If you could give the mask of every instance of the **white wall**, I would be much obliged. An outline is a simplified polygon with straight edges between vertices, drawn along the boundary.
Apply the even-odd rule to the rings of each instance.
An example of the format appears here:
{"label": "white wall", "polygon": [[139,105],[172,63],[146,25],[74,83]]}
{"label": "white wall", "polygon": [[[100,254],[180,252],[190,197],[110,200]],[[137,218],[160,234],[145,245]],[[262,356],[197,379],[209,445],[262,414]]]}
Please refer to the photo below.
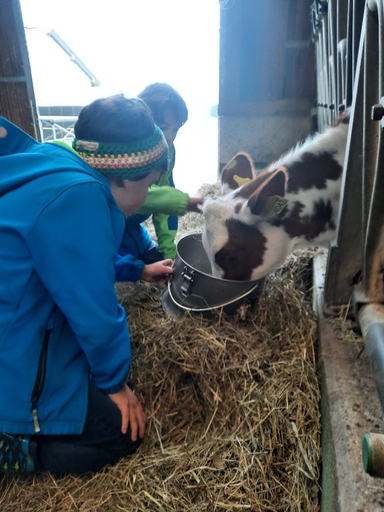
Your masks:
{"label": "white wall", "polygon": [[248,152],[255,162],[271,163],[297,144],[299,142],[306,139],[310,133],[311,127],[311,121],[310,116],[303,117],[281,116],[273,117],[219,117],[219,160],[221,165],[227,163],[237,152],[242,151]]}
{"label": "white wall", "polygon": [[[218,160],[217,118],[211,118],[210,109],[218,103],[219,65],[219,22],[220,6],[218,0],[109,0],[103,3],[92,0],[21,0],[24,22],[28,28],[27,37],[37,105],[84,105],[97,98],[123,92],[130,97],[135,96],[147,85],[154,82],[168,82],[185,98],[190,114],[188,122],[181,130],[176,141],[177,157],[175,171],[176,186],[187,192],[194,193],[203,182],[214,182],[217,177]],[[101,87],[90,87],[90,81],[46,33],[48,29],[53,29],[79,57],[101,83]]]}

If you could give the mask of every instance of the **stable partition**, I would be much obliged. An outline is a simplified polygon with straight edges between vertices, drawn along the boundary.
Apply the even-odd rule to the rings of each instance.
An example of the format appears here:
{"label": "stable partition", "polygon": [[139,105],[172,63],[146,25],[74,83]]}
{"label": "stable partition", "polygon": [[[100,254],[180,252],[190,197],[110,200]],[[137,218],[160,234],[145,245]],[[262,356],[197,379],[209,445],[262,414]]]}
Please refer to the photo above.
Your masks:
{"label": "stable partition", "polygon": [[[326,2],[318,0],[312,5],[312,37],[316,45],[319,125],[321,132],[348,108],[350,117],[350,126],[343,175],[338,227],[336,238],[330,245],[325,280],[323,300],[323,315],[330,317],[338,313],[345,306],[353,306],[356,320],[362,333],[381,405],[384,411],[384,284],[383,280],[384,246],[384,139],[382,135],[384,123],[384,0],[330,0]],[[372,475],[384,477],[384,436],[367,435],[363,447],[363,455],[365,470]]]}

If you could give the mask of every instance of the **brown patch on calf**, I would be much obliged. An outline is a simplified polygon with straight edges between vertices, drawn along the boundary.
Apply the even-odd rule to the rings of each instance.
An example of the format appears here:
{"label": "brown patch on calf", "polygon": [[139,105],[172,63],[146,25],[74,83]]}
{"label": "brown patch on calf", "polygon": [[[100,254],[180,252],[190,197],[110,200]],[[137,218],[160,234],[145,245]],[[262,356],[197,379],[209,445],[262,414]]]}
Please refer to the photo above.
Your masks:
{"label": "brown patch on calf", "polygon": [[334,230],[336,228],[333,217],[333,208],[330,200],[326,201],[322,199],[314,202],[313,209],[313,215],[300,216],[304,206],[301,202],[296,201],[293,208],[287,217],[275,221],[271,223],[275,226],[280,226],[284,228],[288,235],[292,238],[299,237],[303,237],[309,241],[313,240],[323,233],[330,229]]}
{"label": "brown patch on calf", "polygon": [[221,182],[226,185],[233,190],[239,188],[239,184],[235,181],[234,176],[236,175],[243,179],[248,179],[252,180],[254,176],[254,170],[252,161],[250,157],[245,153],[240,153],[234,156],[231,161],[226,165],[222,171],[221,176]]}
{"label": "brown patch on calf", "polygon": [[338,180],[342,172],[342,167],[333,157],[330,153],[324,152],[319,154],[305,153],[302,155],[300,160],[288,166],[289,178],[287,188],[287,193],[296,193],[300,190],[308,190],[312,188],[321,189],[326,189],[326,180]]}
{"label": "brown patch on calf", "polygon": [[235,213],[238,214],[242,207],[243,207],[244,203],[245,202],[240,202],[236,204],[234,208]]}
{"label": "brown patch on calf", "polygon": [[286,186],[288,179],[287,171],[283,168],[270,172],[268,178],[264,182],[254,193],[249,199],[247,203],[253,215],[262,215],[265,211],[268,199],[272,196],[278,196],[281,198],[285,197]]}
{"label": "brown patch on calf", "polygon": [[233,280],[250,280],[253,269],[258,267],[263,263],[267,240],[257,228],[243,223],[235,219],[228,219],[226,222],[229,238],[227,243],[216,253],[215,258],[216,263],[224,270],[223,278]]}
{"label": "brown patch on calf", "polygon": [[331,125],[334,127],[336,127],[342,124],[349,124],[350,120],[350,113],[351,112],[347,111],[345,112],[339,116],[339,118]]}

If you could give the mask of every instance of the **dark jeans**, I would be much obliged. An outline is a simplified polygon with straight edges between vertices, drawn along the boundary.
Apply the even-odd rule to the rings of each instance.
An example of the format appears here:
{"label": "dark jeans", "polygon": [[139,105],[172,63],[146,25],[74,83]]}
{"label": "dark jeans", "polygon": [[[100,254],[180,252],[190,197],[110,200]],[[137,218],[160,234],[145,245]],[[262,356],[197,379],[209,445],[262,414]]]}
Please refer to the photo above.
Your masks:
{"label": "dark jeans", "polygon": [[162,253],[160,252],[158,244],[155,242],[153,242],[152,245],[149,250],[139,256],[139,259],[143,261],[146,264],[151,264],[165,259]]}
{"label": "dark jeans", "polygon": [[36,471],[47,470],[56,474],[96,472],[106,465],[112,465],[116,463],[122,458],[135,452],[141,443],[141,438],[134,443],[131,439],[130,427],[124,436],[121,432],[121,413],[117,406],[102,392],[90,384],[89,389],[89,399],[87,416],[84,430],[81,435],[34,435],[30,441],[30,453],[35,462]]}

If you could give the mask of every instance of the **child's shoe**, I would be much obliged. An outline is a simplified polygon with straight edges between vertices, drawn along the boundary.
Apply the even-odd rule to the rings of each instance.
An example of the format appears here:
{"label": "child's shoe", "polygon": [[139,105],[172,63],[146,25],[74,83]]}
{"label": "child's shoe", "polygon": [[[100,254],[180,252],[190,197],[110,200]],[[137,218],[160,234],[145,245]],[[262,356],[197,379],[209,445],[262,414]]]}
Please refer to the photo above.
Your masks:
{"label": "child's shoe", "polygon": [[28,451],[29,446],[30,436],[11,435],[3,433],[0,433],[0,473],[9,472],[19,472],[34,471],[34,462]]}

